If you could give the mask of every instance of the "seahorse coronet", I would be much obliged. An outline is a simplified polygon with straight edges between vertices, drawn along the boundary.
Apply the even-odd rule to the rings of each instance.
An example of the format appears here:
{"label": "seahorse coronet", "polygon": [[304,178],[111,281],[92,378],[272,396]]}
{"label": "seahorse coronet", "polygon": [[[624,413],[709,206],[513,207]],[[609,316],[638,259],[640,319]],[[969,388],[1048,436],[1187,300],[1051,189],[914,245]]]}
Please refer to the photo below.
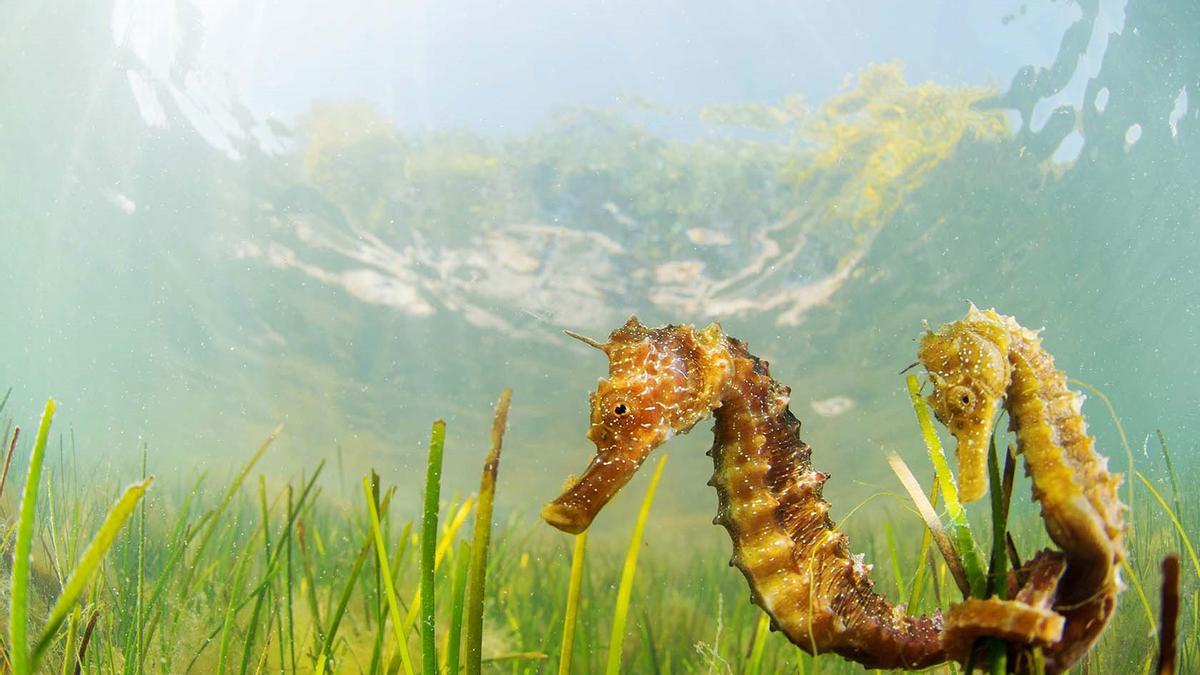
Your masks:
{"label": "seahorse coronet", "polygon": [[986,491],[986,451],[1000,407],[1007,411],[1049,534],[1062,551],[1039,554],[1019,570],[1027,580],[1013,599],[982,598],[953,605],[946,615],[912,616],[874,591],[870,564],[852,552],[847,537],[834,529],[822,488],[831,476],[812,467],[810,447],[800,439],[800,422],[789,410],[791,390],[770,377],[769,364],[751,354],[744,343],[723,333],[717,322],[698,330],[690,325],[645,326],[633,316],[604,342],[569,334],[607,355],[610,372],[593,393],[588,437],[597,447],[588,468],[543,509],[544,520],[569,533],[583,532],[657,446],[712,415],[714,472],[707,483],[718,491],[718,511],[712,522],[725,528],[734,544],[729,563],[747,578],[751,601],[769,614],[770,626],[810,653],[837,653],[871,668],[922,668],[951,659],[965,661],[979,637],[995,636],[1017,646],[1042,646],[1048,672],[1063,671],[1085,654],[1109,622],[1121,586],[1117,569],[1124,555],[1122,508],[1115,491],[1120,479],[1107,473],[1106,460],[1095,452],[1081,415],[1082,397],[1066,388],[1066,379],[1042,348],[1039,334],[998,313],[971,306],[965,318],[924,334],[917,354],[933,384],[930,406],[955,437],[962,500],[979,499]]}

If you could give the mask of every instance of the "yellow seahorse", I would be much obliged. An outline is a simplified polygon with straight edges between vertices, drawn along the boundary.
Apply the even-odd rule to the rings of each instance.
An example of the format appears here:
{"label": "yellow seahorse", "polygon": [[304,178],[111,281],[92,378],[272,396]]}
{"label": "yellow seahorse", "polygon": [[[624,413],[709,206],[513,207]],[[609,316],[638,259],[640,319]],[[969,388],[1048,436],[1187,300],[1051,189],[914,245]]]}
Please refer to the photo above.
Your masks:
{"label": "yellow seahorse", "polygon": [[[1066,376],[1054,367],[1053,357],[1042,348],[1040,335],[1019,325],[1013,317],[1000,315],[994,310],[981,311],[972,304],[965,318],[924,335],[917,354],[935,386],[929,401],[935,413],[956,438],[963,499],[980,497],[985,489],[983,474],[987,447],[1001,396],[1032,483],[1033,496],[1040,504],[1047,531],[1062,553],[1043,552],[1027,568],[1061,557],[1066,564],[1052,588],[1039,591],[1042,608],[1062,617],[1062,636],[1044,645],[1047,671],[1063,671],[1082,657],[1109,624],[1120,588],[1119,568],[1125,554],[1123,544],[1123,506],[1116,495],[1121,477],[1107,471],[1107,458],[1097,454],[1081,413],[1084,396],[1067,388]],[[969,601],[948,616],[946,643],[959,653],[970,649],[965,637],[989,633],[990,628],[1011,625],[1018,613],[1030,610],[1019,598],[1015,601]],[[1029,636],[1029,643],[1045,642]]]}

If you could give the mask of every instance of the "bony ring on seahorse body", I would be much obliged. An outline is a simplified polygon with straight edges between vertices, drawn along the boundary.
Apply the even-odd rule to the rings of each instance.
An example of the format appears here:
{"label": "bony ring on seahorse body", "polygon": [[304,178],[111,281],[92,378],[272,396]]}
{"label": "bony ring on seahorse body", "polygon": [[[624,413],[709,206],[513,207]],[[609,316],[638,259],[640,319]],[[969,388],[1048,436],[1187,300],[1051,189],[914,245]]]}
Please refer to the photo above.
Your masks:
{"label": "bony ring on seahorse body", "polygon": [[735,549],[731,562],[747,577],[753,599],[792,642],[808,652],[834,652],[872,668],[922,668],[950,659],[965,660],[976,637],[996,636],[1013,644],[1043,646],[1048,672],[1065,670],[1088,650],[1111,617],[1119,584],[1115,572],[1123,555],[1121,507],[1114,492],[1119,479],[1109,475],[1086,434],[1079,412],[1081,397],[1069,391],[1037,337],[1010,318],[972,308],[967,318],[924,336],[919,355],[935,385],[930,405],[956,436],[964,493],[975,499],[983,494],[978,473],[994,414],[1004,400],[1052,538],[1063,551],[1040,553],[1020,570],[1027,581],[1012,600],[973,599],[952,607],[947,616],[911,617],[873,591],[869,565],[851,553],[845,535],[834,531],[821,491],[829,475],[812,468],[810,447],[799,439],[800,424],[788,408],[790,390],[771,378],[766,364],[714,324],[698,331],[690,326],[646,327],[633,317],[604,343],[574,335],[609,357],[609,375],[591,396],[591,424],[587,435],[598,449],[587,469],[541,512],[547,523],[573,534],[586,529],[600,510],[625,485],[654,448],[711,414],[715,417],[712,484],[720,498],[716,522],[727,528]]}

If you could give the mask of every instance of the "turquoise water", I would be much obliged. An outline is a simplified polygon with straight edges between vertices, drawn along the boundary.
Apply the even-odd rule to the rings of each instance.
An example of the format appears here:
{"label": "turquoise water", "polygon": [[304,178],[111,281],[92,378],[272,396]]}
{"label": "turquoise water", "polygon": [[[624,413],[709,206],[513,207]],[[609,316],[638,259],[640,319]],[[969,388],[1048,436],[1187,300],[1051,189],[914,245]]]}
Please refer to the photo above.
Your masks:
{"label": "turquoise water", "polygon": [[[843,505],[894,482],[881,458],[884,447],[919,460],[920,450],[899,371],[913,361],[921,325],[959,319],[969,299],[1041,327],[1061,369],[1109,393],[1137,447],[1157,427],[1174,440],[1179,464],[1195,472],[1200,380],[1198,296],[1200,14],[1191,2],[1011,2],[962,9],[925,2],[904,11],[857,3],[803,10],[767,4],[735,12],[716,3],[649,10],[626,4],[573,12],[547,3],[487,10],[460,3],[382,7],[374,4],[38,3],[18,1],[0,7],[0,322],[0,387],[14,387],[8,412],[31,421],[45,395],[56,396],[79,457],[115,472],[134,465],[146,447],[159,474],[186,476],[196,467],[225,473],[281,420],[287,427],[267,466],[281,480],[325,457],[338,462],[330,482],[347,487],[369,467],[414,490],[429,422],[440,415],[450,424],[446,490],[470,490],[500,388],[516,390],[503,472],[523,489],[500,490],[501,509],[531,515],[588,456],[586,396],[605,369],[601,357],[560,334],[564,328],[601,338],[635,312],[645,323],[722,321],[788,383],[819,466],[834,473],[830,500]],[[675,443],[660,502],[683,522],[706,523],[716,500],[703,483],[710,468],[699,431]],[[1102,452],[1123,455],[1103,407],[1087,406]],[[629,514],[633,497],[613,506]]]}

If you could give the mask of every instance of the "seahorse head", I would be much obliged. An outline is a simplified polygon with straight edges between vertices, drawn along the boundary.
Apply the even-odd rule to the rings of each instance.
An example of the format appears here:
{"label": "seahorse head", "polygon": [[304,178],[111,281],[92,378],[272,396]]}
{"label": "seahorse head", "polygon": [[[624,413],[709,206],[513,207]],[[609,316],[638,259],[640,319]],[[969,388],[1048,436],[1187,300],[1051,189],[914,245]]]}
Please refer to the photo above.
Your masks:
{"label": "seahorse head", "polygon": [[697,332],[692,326],[667,326],[651,330],[632,317],[624,326],[612,332],[608,341],[603,343],[568,333],[605,353],[609,360],[609,376],[601,380],[591,398],[591,419],[587,437],[596,445],[596,453],[582,475],[571,480],[561,495],[542,509],[542,516],[550,525],[574,534],[586,529],[601,509],[627,483],[652,450],[678,433],[686,432],[718,404],[720,391],[732,372],[732,360],[724,344],[724,337],[717,323]]}
{"label": "seahorse head", "polygon": [[1009,333],[999,321],[992,318],[994,311],[981,312],[972,305],[965,320],[944,325],[936,332],[930,331],[922,338],[917,356],[927,370],[934,389],[928,400],[935,414],[957,440],[956,454],[959,470],[959,498],[965,502],[978,500],[987,490],[986,459],[995,421],[1010,375],[1008,358]]}

